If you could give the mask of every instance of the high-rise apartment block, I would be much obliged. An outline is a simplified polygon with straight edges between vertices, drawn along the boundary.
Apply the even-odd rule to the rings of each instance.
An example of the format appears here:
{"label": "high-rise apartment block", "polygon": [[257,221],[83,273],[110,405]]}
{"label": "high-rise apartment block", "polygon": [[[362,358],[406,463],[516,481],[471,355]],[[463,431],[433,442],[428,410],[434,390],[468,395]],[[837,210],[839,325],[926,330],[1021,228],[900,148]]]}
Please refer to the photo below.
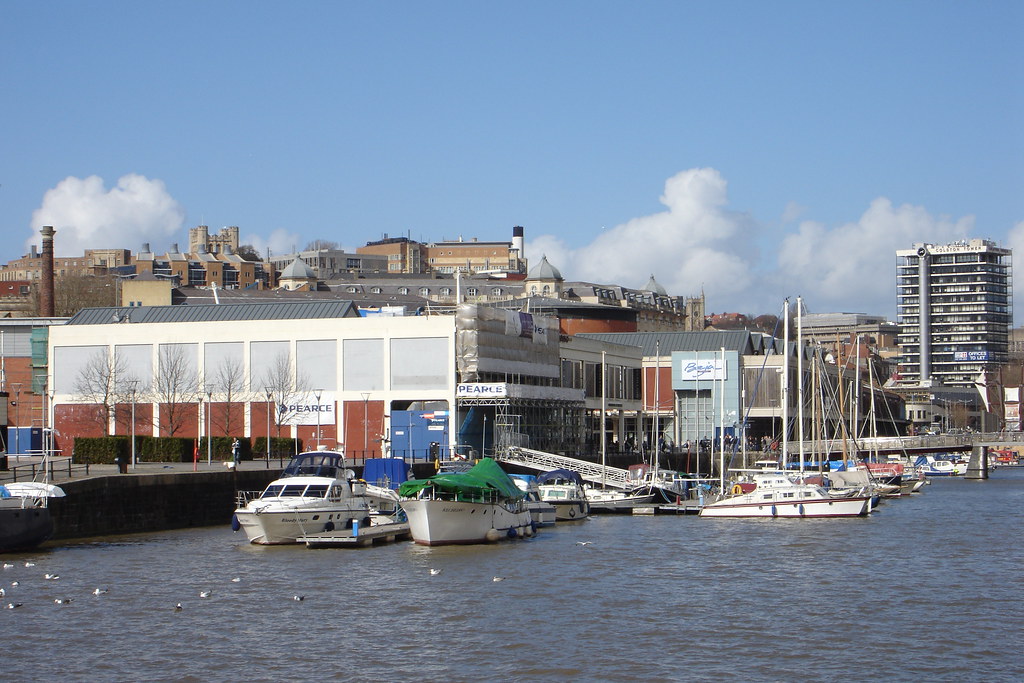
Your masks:
{"label": "high-rise apartment block", "polygon": [[972,239],[944,245],[917,243],[910,250],[897,250],[897,311],[899,328],[900,366],[901,384],[928,385],[934,383],[956,386],[973,386],[983,371],[991,373],[1008,359],[1009,333],[1012,326],[1012,251],[987,240]]}

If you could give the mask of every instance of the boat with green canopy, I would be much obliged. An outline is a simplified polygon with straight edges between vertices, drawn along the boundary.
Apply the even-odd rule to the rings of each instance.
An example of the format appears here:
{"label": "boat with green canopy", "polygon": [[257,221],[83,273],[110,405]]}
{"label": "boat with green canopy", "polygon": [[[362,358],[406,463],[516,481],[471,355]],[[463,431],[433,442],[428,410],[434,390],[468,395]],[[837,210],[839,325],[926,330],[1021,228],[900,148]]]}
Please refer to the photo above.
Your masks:
{"label": "boat with green canopy", "polygon": [[462,472],[441,472],[429,478],[405,481],[399,488],[401,504],[407,515],[413,540],[422,545],[469,544],[532,536],[534,532],[530,514],[525,504],[524,493],[492,458],[483,458],[471,468]]}

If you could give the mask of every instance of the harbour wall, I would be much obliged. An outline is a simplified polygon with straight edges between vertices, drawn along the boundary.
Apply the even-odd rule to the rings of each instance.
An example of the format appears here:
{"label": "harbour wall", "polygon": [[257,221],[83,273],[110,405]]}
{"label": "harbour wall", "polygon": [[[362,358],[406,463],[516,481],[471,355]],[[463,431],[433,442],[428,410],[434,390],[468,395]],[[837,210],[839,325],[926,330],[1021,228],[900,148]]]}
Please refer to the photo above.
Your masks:
{"label": "harbour wall", "polygon": [[60,483],[66,497],[49,499],[55,527],[53,540],[147,532],[230,524],[236,505],[236,490],[262,490],[280,475],[280,470],[260,470],[100,476]]}

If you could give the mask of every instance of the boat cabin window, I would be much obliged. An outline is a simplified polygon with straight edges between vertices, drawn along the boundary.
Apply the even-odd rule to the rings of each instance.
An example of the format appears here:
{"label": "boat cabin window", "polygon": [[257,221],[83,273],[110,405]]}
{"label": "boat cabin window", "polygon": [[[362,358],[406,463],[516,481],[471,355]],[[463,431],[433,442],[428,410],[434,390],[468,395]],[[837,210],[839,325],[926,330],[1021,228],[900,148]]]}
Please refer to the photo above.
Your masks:
{"label": "boat cabin window", "polygon": [[276,497],[280,496],[283,485],[270,485],[264,492],[261,497],[265,498]]}
{"label": "boat cabin window", "polygon": [[335,485],[330,488],[329,496],[328,497],[332,500],[341,500],[344,496],[344,491],[341,486]]}
{"label": "boat cabin window", "polygon": [[298,497],[302,496],[306,488],[306,485],[296,485],[286,485],[280,493],[280,497]]}
{"label": "boat cabin window", "polygon": [[325,484],[321,485],[311,485],[307,487],[305,494],[306,497],[317,497],[319,498],[326,497],[329,487],[328,485]]}

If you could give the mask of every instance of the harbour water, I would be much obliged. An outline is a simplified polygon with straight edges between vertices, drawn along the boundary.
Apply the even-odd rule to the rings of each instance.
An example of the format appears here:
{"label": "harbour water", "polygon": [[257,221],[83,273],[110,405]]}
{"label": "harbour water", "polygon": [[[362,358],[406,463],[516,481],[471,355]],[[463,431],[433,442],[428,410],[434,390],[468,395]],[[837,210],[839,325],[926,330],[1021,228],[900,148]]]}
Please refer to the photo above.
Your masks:
{"label": "harbour water", "polygon": [[29,553],[1,556],[2,605],[22,603],[1,613],[5,680],[176,681],[386,680],[391,681],[680,681],[684,680],[825,681],[848,679],[959,681],[1024,681],[1020,636],[1024,469],[998,469],[987,482],[937,478],[921,495],[887,502],[867,519],[765,520],[606,516],[544,530],[535,539],[484,546],[427,548],[405,543],[346,550],[251,546],[225,526],[72,542]]}

